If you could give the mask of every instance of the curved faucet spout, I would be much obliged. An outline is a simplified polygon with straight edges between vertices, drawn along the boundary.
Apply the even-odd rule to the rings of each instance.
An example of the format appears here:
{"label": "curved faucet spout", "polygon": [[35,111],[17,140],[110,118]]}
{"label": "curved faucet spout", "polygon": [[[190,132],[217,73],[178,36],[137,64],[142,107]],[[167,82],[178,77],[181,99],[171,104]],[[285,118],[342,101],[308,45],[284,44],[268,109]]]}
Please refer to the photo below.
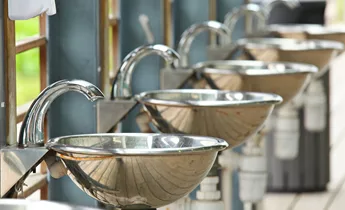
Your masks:
{"label": "curved faucet spout", "polygon": [[24,119],[20,130],[18,146],[20,147],[35,146],[42,146],[44,143],[43,126],[44,128],[44,118],[47,111],[51,103],[59,96],[69,91],[73,91],[81,93],[85,96],[91,101],[95,101],[104,98],[103,93],[94,85],[88,82],[81,80],[62,80],[52,84],[43,90],[40,94],[35,100],[30,107]]}
{"label": "curved faucet spout", "polygon": [[228,40],[223,44],[230,43],[231,39],[231,30],[230,30],[223,24],[219,22],[215,21],[206,21],[206,22],[194,24],[184,31],[179,42],[177,52],[180,54],[181,58],[181,64],[180,62],[181,67],[186,67],[189,65],[188,58],[190,50],[192,43],[197,35],[202,32],[207,31],[212,31],[216,33],[221,36],[222,39]]}
{"label": "curved faucet spout", "polygon": [[163,45],[158,44],[154,45],[150,45],[142,46],[137,48],[131,52],[125,57],[115,78],[112,89],[111,95],[111,99],[128,98],[132,97],[132,93],[131,86],[132,76],[134,68],[141,59],[145,57],[150,55],[155,54],[162,57],[170,66],[170,68],[175,68],[175,65],[179,65],[180,56],[172,49],[170,47]]}
{"label": "curved faucet spout", "polygon": [[[228,13],[226,15],[224,19],[224,23],[229,29],[229,30],[233,31],[237,22],[240,18],[241,17],[247,14],[250,14],[258,19],[258,30],[261,30],[266,24],[266,17],[265,12],[259,5],[253,4],[246,4],[234,9]],[[254,31],[248,31],[248,33],[252,33]]]}
{"label": "curved faucet spout", "polygon": [[268,18],[271,12],[274,7],[275,6],[279,4],[283,4],[292,9],[296,8],[301,5],[300,4],[299,0],[263,0],[261,4],[262,7],[265,11],[266,18]]}

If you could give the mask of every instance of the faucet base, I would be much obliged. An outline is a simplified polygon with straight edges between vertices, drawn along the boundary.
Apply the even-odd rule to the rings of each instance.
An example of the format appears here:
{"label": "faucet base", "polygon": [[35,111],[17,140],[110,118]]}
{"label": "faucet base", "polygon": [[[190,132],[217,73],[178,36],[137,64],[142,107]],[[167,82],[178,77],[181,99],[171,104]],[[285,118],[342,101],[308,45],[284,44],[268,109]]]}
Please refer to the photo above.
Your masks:
{"label": "faucet base", "polygon": [[131,99],[132,100],[101,100],[97,102],[97,132],[100,133],[105,133],[110,131],[112,127],[114,127],[123,118],[135,107],[137,103],[136,101]]}
{"label": "faucet base", "polygon": [[163,69],[161,72],[160,78],[161,84],[160,83],[161,89],[174,89],[181,88],[194,73],[193,69]]}

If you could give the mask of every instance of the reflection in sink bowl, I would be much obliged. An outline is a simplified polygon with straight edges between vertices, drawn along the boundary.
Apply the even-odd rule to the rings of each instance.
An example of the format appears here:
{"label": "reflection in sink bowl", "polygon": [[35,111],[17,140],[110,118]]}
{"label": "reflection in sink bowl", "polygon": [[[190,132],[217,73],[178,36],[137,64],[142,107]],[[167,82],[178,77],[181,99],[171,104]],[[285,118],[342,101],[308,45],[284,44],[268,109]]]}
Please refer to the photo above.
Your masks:
{"label": "reflection in sink bowl", "polygon": [[326,28],[322,25],[318,24],[271,24],[267,26],[267,30],[272,31],[290,32],[299,32],[303,31],[304,32],[312,30],[322,30]]}
{"label": "reflection in sink bowl", "polygon": [[325,40],[300,40],[296,39],[276,38],[249,38],[247,39],[241,39],[236,42],[238,46],[245,49],[253,56],[255,60],[258,60],[266,62],[291,62],[304,63],[314,65],[318,67],[319,71],[317,74],[321,75],[327,71],[327,67],[332,58],[336,56],[344,50],[344,46],[341,42]]}
{"label": "reflection in sink bowl", "polygon": [[0,199],[0,209],[3,210],[41,210],[39,209],[46,210],[44,209],[51,210],[98,210],[94,208],[75,206],[64,204],[46,201],[31,201],[27,200],[11,199]]}
{"label": "reflection in sink bowl", "polygon": [[200,135],[217,137],[226,140],[232,147],[240,144],[259,130],[267,118],[271,113],[275,105],[282,102],[282,98],[278,95],[266,93],[242,92],[236,92],[202,89],[187,89],[183,90],[161,90],[144,92],[135,97],[144,106],[144,110],[149,114],[155,127],[162,133],[187,133],[193,135]]}
{"label": "reflection in sink bowl", "polygon": [[284,50],[294,51],[309,50],[319,50],[323,49],[323,50],[327,49],[336,50],[343,50],[343,44],[339,42],[334,41],[322,40],[303,40],[283,38],[247,38],[249,39],[244,38],[237,41],[237,44],[241,46],[246,46],[249,48],[259,48],[263,49],[272,48]]}
{"label": "reflection in sink bowl", "polygon": [[310,80],[312,73],[316,73],[318,70],[316,66],[305,64],[282,62],[275,62],[267,63],[259,61],[221,61],[211,61],[201,62],[195,65],[194,68],[197,72],[201,73],[202,77],[195,86],[197,88],[214,88],[222,90],[241,91],[272,93],[282,96],[284,102],[280,106],[287,103],[301,91],[304,89]]}
{"label": "reflection in sink bowl", "polygon": [[207,175],[213,164],[217,155],[218,151],[225,149],[228,145],[224,140],[208,137],[179,135],[159,134],[152,134],[118,133],[116,134],[96,134],[60,137],[51,140],[47,145],[48,148],[55,150],[62,159],[69,171],[68,174],[75,183],[79,187],[92,197],[103,203],[110,204],[123,209],[140,209],[157,208],[171,203],[181,198],[191,192],[203,179]]}

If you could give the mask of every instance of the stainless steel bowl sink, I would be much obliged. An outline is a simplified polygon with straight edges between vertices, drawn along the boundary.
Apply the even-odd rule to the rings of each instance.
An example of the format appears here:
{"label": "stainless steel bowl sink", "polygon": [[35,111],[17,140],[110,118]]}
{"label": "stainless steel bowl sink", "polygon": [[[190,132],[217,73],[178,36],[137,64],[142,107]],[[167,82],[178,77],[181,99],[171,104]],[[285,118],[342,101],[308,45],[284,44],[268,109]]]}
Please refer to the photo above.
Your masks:
{"label": "stainless steel bowl sink", "polygon": [[291,62],[304,63],[311,64],[317,66],[319,70],[318,74],[323,74],[327,70],[326,68],[331,60],[344,49],[344,45],[342,43],[334,41],[318,40],[303,40],[280,38],[250,38],[246,39],[241,39],[236,42],[238,46],[245,49],[257,60],[268,62]]}
{"label": "stainless steel bowl sink", "polygon": [[214,88],[222,90],[241,91],[272,93],[282,96],[284,102],[278,106],[285,104],[295,97],[295,95],[304,89],[310,80],[312,74],[318,71],[317,67],[312,65],[295,63],[279,62],[266,63],[261,61],[209,61],[197,63],[193,68],[194,69],[201,74],[201,79],[195,84],[195,88],[208,88],[206,89]]}
{"label": "stainless steel bowl sink", "polygon": [[142,209],[157,208],[171,203],[181,198],[191,192],[203,179],[207,175],[213,164],[216,158],[218,151],[225,149],[228,145],[224,140],[208,137],[180,135],[156,134],[116,133],[118,134],[99,134],[68,136],[56,138],[49,141],[47,148],[56,151],[58,155],[62,160],[69,171],[68,175],[74,182],[78,186],[89,195],[101,202],[112,205],[122,209]]}
{"label": "stainless steel bowl sink", "polygon": [[282,102],[282,98],[278,95],[265,93],[243,92],[237,92],[203,89],[180,89],[176,90],[160,90],[144,92],[135,97],[144,107],[144,109],[148,114],[154,126],[160,131],[164,133],[183,133],[195,135],[201,135],[217,137],[226,140],[232,147],[242,143],[249,137],[257,132],[271,113],[275,105]]}
{"label": "stainless steel bowl sink", "polygon": [[92,208],[86,207],[76,206],[59,203],[46,201],[34,201],[15,199],[0,199],[0,209],[3,210],[101,210],[99,209]]}

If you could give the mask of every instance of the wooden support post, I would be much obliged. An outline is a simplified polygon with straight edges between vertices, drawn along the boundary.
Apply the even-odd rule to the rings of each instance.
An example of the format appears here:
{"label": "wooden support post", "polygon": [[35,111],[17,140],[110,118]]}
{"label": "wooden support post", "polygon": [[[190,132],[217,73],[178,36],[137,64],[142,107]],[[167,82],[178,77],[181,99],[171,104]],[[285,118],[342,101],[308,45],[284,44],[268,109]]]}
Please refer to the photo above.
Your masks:
{"label": "wooden support post", "polygon": [[3,104],[6,108],[6,115],[7,133],[6,131],[7,136],[6,140],[8,145],[13,145],[17,144],[17,134],[16,127],[17,129],[16,120],[16,62],[16,58],[15,35],[15,25],[14,21],[13,21],[8,18],[8,0],[3,0],[3,5],[4,13],[3,17],[4,23],[3,27],[4,31],[4,56],[5,76],[6,76],[5,80],[6,96],[5,103]]}

